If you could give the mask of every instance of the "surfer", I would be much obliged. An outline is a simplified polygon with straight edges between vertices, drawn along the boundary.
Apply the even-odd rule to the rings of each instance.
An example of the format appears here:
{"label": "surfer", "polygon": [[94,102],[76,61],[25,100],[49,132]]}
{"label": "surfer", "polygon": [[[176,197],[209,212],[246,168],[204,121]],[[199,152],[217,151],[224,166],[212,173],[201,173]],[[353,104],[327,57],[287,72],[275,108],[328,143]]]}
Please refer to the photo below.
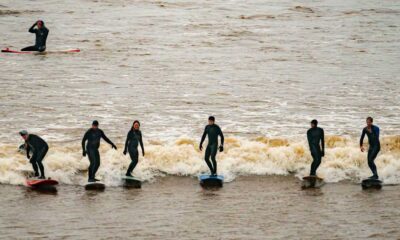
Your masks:
{"label": "surfer", "polygon": [[133,123],[131,130],[128,132],[125,144],[125,146],[123,154],[126,155],[128,150],[131,160],[131,162],[129,166],[127,171],[126,176],[131,177],[132,177],[131,173],[137,165],[139,156],[138,147],[139,143],[141,148],[143,157],[145,154],[144,147],[142,139],[142,134],[140,130],[139,131],[140,126],[140,122],[136,119]]}
{"label": "surfer", "polygon": [[37,51],[41,52],[45,51],[46,47],[46,42],[49,31],[45,26],[44,22],[41,20],[39,20],[33,24],[29,30],[30,33],[35,33],[36,35],[35,45],[33,46],[26,47],[20,50],[23,51]]}
{"label": "surfer", "polygon": [[[89,176],[88,182],[93,182],[100,181],[95,178],[95,176],[97,171],[100,165],[100,155],[98,150],[100,145],[100,141],[102,137],[107,143],[109,143],[112,147],[113,149],[117,149],[117,148],[107,137],[102,130],[98,128],[99,122],[95,120],[94,120],[92,124],[92,126],[85,134],[82,140],[82,144],[83,156],[85,157],[87,153],[89,158],[90,163],[88,171],[89,175],[88,178]],[[87,140],[86,148],[85,149],[85,144]]]}
{"label": "surfer", "polygon": [[[208,125],[206,126],[203,134],[201,140],[199,147],[199,148],[201,152],[203,148],[202,145],[206,137],[207,134],[208,136],[208,144],[205,153],[205,160],[211,172],[211,175],[217,175],[217,166],[216,157],[218,149],[221,152],[223,151],[224,137],[222,131],[219,126],[215,124],[215,119],[212,115],[208,119]],[[220,136],[221,140],[221,144],[218,148],[218,136]],[[210,156],[211,158],[212,164],[210,161]]]}
{"label": "surfer", "polygon": [[367,135],[369,144],[368,154],[367,158],[368,160],[368,164],[373,174],[370,178],[371,179],[379,179],[376,166],[374,162],[380,150],[380,144],[379,135],[380,131],[379,127],[373,125],[373,118],[371,117],[367,117],[366,122],[367,126],[363,129],[360,140],[360,149],[363,153],[366,150],[363,146],[363,142],[365,135]]}
{"label": "surfer", "polygon": [[313,161],[311,165],[310,176],[316,176],[316,172],[318,168],[321,163],[321,160],[325,153],[324,150],[325,150],[324,137],[324,130],[321,128],[317,126],[319,122],[315,119],[311,121],[311,127],[307,132],[307,137],[311,154],[313,159]]}
{"label": "surfer", "polygon": [[[25,130],[18,132],[25,141],[26,150],[27,158],[30,159],[30,163],[31,163],[34,170],[35,177],[37,177],[40,179],[45,179],[44,168],[42,162],[48,151],[48,145],[43,139],[38,136],[33,134],[30,134]],[[34,152],[33,153],[32,157],[30,157],[30,151]],[[40,171],[40,176],[39,173],[39,169]]]}

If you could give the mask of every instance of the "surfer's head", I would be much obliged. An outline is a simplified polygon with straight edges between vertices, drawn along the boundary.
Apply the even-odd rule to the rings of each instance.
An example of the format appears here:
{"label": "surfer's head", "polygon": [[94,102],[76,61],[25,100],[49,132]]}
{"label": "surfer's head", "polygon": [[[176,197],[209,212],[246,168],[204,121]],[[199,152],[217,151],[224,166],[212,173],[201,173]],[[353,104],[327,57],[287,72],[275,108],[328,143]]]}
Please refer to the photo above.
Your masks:
{"label": "surfer's head", "polygon": [[366,118],[366,122],[368,127],[371,127],[373,123],[373,118],[369,116],[369,117]]}
{"label": "surfer's head", "polygon": [[27,140],[28,136],[29,135],[27,130],[21,130],[19,133],[24,140]]}
{"label": "surfer's head", "polygon": [[213,125],[215,122],[215,117],[213,116],[209,116],[208,121],[209,125]]}
{"label": "surfer's head", "polygon": [[315,119],[311,121],[311,127],[314,127],[312,128],[317,127],[318,123],[319,122]]}
{"label": "surfer's head", "polygon": [[95,119],[92,123],[92,129],[97,129],[99,125],[99,122],[96,120]]}
{"label": "surfer's head", "polygon": [[139,130],[140,126],[140,122],[137,120],[135,120],[132,125],[132,129],[135,130]]}
{"label": "surfer's head", "polygon": [[40,28],[44,26],[44,22],[42,20],[38,20],[37,23],[37,27]]}

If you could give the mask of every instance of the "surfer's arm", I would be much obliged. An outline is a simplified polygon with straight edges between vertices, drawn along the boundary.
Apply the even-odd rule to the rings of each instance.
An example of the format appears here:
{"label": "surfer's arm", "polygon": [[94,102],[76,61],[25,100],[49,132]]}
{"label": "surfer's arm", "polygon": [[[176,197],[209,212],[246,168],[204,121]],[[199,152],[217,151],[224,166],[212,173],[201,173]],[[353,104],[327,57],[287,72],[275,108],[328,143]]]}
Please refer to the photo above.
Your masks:
{"label": "surfer's arm", "polygon": [[113,148],[117,149],[114,143],[105,135],[103,131],[101,133],[102,138],[108,143],[113,147],[111,148]]}
{"label": "surfer's arm", "polygon": [[199,146],[201,151],[202,148],[202,145],[207,135],[207,127],[206,127],[202,136],[201,141]]}
{"label": "surfer's arm", "polygon": [[124,150],[124,154],[126,154],[128,146],[128,145],[130,141],[129,138],[130,140],[130,135],[131,131],[129,131],[126,138]]}
{"label": "surfer's arm", "polygon": [[309,129],[307,132],[307,138],[309,146],[310,150],[311,148],[311,138],[312,140],[311,132]]}
{"label": "surfer's arm", "polygon": [[321,141],[322,153],[324,157],[325,144],[324,137],[324,131],[325,130],[321,129]]}
{"label": "surfer's arm", "polygon": [[85,154],[86,151],[85,146],[85,144],[88,138],[88,130],[84,135],[83,139],[82,140],[82,144],[81,142],[82,146],[82,150]]}
{"label": "surfer's arm", "polygon": [[30,145],[26,142],[25,141],[26,150],[27,158],[30,159],[30,153],[29,155],[30,151]]}
{"label": "surfer's arm", "polygon": [[360,142],[360,147],[364,146],[363,145],[364,138],[366,133],[366,129],[364,128],[361,135]]}
{"label": "surfer's arm", "polygon": [[224,136],[222,131],[219,127],[219,135],[221,139],[221,146],[225,145],[224,144]]}
{"label": "surfer's arm", "polygon": [[375,126],[376,134],[378,141],[380,136],[380,131],[379,127]]}
{"label": "surfer's arm", "polygon": [[144,157],[145,154],[144,147],[142,139],[142,134],[140,132],[139,142],[142,150],[142,154]]}
{"label": "surfer's arm", "polygon": [[29,29],[30,34],[31,33],[35,33],[36,31],[35,26],[37,25],[36,21]]}

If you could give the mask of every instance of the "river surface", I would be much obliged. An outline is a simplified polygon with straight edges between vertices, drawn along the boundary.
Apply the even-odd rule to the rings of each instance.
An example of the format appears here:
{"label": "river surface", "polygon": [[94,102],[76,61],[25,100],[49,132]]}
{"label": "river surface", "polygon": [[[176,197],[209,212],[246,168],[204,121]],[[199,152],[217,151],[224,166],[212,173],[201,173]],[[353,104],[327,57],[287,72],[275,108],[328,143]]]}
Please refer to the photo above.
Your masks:
{"label": "river surface", "polygon": [[[34,36],[27,31],[34,21],[42,18],[50,30],[46,50],[81,49],[81,53],[59,54],[0,54],[0,201],[2,208],[0,219],[0,235],[4,238],[72,238],[201,239],[205,238],[218,239],[364,239],[369,238],[393,239],[400,238],[400,234],[394,225],[399,222],[400,144],[400,3],[392,0],[338,1],[220,1],[135,1],[121,0],[27,1],[1,0],[0,5],[0,47],[19,49],[34,43]],[[23,129],[39,135],[49,142],[50,149],[45,161],[46,175],[61,182],[56,196],[27,191],[23,184],[31,165],[16,148],[23,142],[17,132]],[[201,190],[196,179],[199,174],[209,172],[197,145],[209,115],[214,115],[226,138],[225,152],[218,154],[218,172],[226,177],[225,187],[216,193]],[[104,193],[92,194],[82,191],[87,178],[88,158],[82,157],[80,140],[95,118],[106,134],[119,147],[117,152],[103,142],[100,149],[102,162],[97,176],[108,186]],[[375,163],[385,188],[379,192],[362,192],[358,182],[371,174],[366,162],[366,153],[359,152],[358,141],[367,116],[375,117],[374,123],[381,128],[382,149]],[[311,161],[305,134],[313,118],[318,119],[326,134],[326,154],[317,173],[328,183],[319,191],[301,191],[299,179],[308,174]],[[141,157],[133,175],[145,180],[142,190],[126,191],[121,188],[121,178],[131,160],[122,153],[126,135],[134,119],[140,120],[147,156]],[[41,222],[51,218],[51,223],[28,225],[38,218]]]}

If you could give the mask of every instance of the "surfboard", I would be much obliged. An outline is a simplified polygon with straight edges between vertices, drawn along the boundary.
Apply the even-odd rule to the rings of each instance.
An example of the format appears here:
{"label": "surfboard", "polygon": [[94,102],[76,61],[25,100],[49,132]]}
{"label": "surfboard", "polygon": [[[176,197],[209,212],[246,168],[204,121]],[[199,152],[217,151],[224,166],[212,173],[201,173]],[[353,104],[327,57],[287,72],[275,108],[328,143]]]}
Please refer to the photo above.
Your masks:
{"label": "surfboard", "polygon": [[52,192],[56,191],[56,189],[55,185],[58,185],[58,181],[54,180],[49,178],[50,179],[27,179],[26,181],[26,185],[30,188],[35,190],[48,191],[52,191]]}
{"label": "surfboard", "polygon": [[127,188],[141,188],[141,185],[142,181],[138,178],[134,177],[122,176],[122,180],[124,181],[124,185],[123,186]]}
{"label": "surfboard", "polygon": [[382,188],[382,181],[381,181],[377,179],[363,179],[361,183],[362,189],[366,190],[369,189],[378,189],[378,190]]}
{"label": "surfboard", "polygon": [[224,177],[225,176],[219,175],[200,175],[199,178],[200,185],[204,188],[219,188],[223,187]]}
{"label": "surfboard", "polygon": [[14,50],[7,48],[5,48],[0,51],[4,53],[22,54],[38,54],[55,53],[75,53],[80,52],[80,49],[74,49],[58,50],[46,51],[42,52],[34,51],[24,51]]}
{"label": "surfboard", "polygon": [[307,177],[303,177],[302,187],[303,189],[310,188],[318,188],[325,184],[324,183],[323,179],[317,176],[305,176]]}
{"label": "surfboard", "polygon": [[101,182],[88,182],[85,186],[85,190],[92,190],[101,191],[105,190],[105,184],[104,184]]}

